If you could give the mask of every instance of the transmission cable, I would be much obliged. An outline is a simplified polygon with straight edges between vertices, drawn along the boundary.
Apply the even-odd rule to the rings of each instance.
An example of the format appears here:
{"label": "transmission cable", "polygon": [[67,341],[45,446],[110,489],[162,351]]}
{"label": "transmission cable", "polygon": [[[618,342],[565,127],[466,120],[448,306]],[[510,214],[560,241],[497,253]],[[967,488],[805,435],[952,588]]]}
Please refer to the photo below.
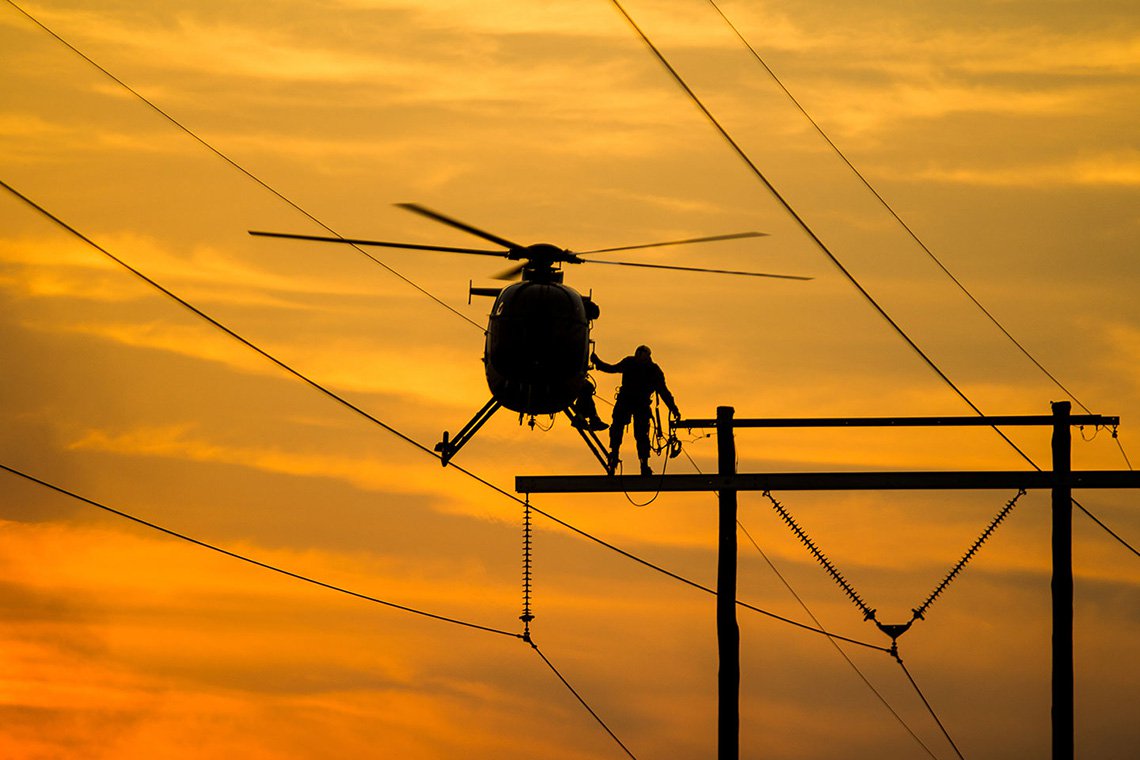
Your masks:
{"label": "transmission cable", "polygon": [[[65,39],[12,0],[4,0],[12,7],[49,35],[135,97],[152,110],[216,156],[321,228],[337,238],[343,237],[328,225],[216,147],[160,107]],[[483,327],[415,282],[358,245],[350,244],[354,249],[425,296],[482,331]]]}
{"label": "transmission cable", "polygon": [[554,673],[560,681],[618,745],[633,759],[633,755],[597,713],[539,649],[528,633],[524,634],[507,631],[425,611],[357,592],[270,564],[193,537],[104,504],[4,464],[0,462],[0,469],[76,500],[151,529],[194,545],[282,575],[297,580],[352,597],[442,622],[526,641]]}
{"label": "transmission cable", "polygon": [[960,760],[964,760],[964,757],[928,700],[908,670],[900,657],[896,653],[895,658],[902,670],[940,729]]}
{"label": "transmission cable", "polygon": [[528,642],[536,653],[578,701],[628,756],[636,760],[635,756],[586,701],[576,689],[571,685],[533,641],[528,639]]}
{"label": "transmission cable", "polygon": [[1061,390],[1087,413],[1093,413],[1063,384],[1023,345],[999,321],[944,264],[899,215],[890,204],[871,184],[864,174],[853,164],[791,92],[714,0],[708,0],[709,3],[806,120],[855,176],[917,245],[1010,342]]}
{"label": "transmission cable", "polygon": [[[854,276],[775,187],[704,103],[625,9],[618,0],[611,2],[660,63],[737,156],[783,208],[798,226],[890,327],[935,374],[968,406],[980,417],[986,415],[889,314],[886,310]],[[1011,439],[997,425],[991,425],[992,429],[1029,464],[1040,472],[1041,468]],[[1099,525],[1105,526],[1074,498],[1072,502]],[[1134,553],[1135,549],[1112,531],[1107,532]]]}
{"label": "transmission cable", "polygon": [[164,534],[209,550],[288,577],[323,588],[360,599],[443,622],[505,636],[522,639],[522,634],[511,632],[425,611],[380,599],[363,593],[357,592],[273,565],[190,536],[109,506],[4,464],[0,462],[0,468],[12,474],[71,498]]}
{"label": "transmission cable", "polygon": [[[116,263],[165,295],[301,381],[435,459],[441,458],[439,454],[388,424],[264,350],[112,254],[104,248],[0,179],[0,186],[68,232],[102,253]],[[714,590],[672,572],[619,548],[532,505],[533,511],[578,534],[662,574],[714,595]],[[790,620],[737,600],[738,605],[800,628],[869,648],[889,652],[885,648],[843,637]],[[452,463],[454,469],[484,486],[522,505],[527,504],[524,500],[463,467]]]}

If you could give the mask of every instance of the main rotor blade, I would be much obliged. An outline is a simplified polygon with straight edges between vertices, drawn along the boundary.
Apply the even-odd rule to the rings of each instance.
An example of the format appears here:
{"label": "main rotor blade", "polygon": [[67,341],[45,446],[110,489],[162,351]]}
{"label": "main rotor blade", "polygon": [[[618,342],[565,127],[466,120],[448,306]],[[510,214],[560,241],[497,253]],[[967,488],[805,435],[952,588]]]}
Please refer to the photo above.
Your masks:
{"label": "main rotor blade", "polygon": [[397,206],[421,215],[436,221],[461,230],[510,249],[520,249],[526,247],[495,235],[439,213],[415,203],[398,203]]}
{"label": "main rotor blade", "polygon": [[599,249],[589,251],[575,252],[577,255],[609,252],[688,244],[768,236],[769,233],[755,232],[736,233],[688,239],[627,246]]}
{"label": "main rotor blade", "polygon": [[522,272],[526,265],[525,261],[512,267],[493,275],[493,278],[500,280],[511,281],[519,279]]}
{"label": "main rotor blade", "polygon": [[691,267],[629,262],[596,260],[591,259],[587,260],[584,259],[577,263],[604,264],[657,269],[723,274],[796,280],[812,280],[812,277],[743,271]]}
{"label": "main rotor blade", "polygon": [[507,257],[507,251],[494,251],[456,247],[415,244],[335,237],[259,231],[249,230],[250,235],[255,236],[348,244],[356,245],[458,253],[502,257]]}

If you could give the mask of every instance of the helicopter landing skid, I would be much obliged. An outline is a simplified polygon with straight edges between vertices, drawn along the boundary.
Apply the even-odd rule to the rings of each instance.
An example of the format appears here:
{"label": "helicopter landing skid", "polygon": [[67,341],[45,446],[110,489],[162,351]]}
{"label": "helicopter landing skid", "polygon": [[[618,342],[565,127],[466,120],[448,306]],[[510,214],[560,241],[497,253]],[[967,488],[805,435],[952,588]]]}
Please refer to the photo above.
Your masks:
{"label": "helicopter landing skid", "polygon": [[570,420],[572,425],[582,437],[591,451],[602,465],[608,475],[613,475],[615,470],[611,468],[609,461],[609,451],[602,441],[598,436],[596,431],[583,424],[583,418],[574,411],[572,407],[568,407],[564,412]]}
{"label": "helicopter landing skid", "polygon": [[456,435],[454,439],[450,439],[448,431],[444,431],[442,440],[434,446],[434,450],[440,453],[441,465],[446,466],[450,460],[463,446],[501,406],[500,402],[492,397]]}

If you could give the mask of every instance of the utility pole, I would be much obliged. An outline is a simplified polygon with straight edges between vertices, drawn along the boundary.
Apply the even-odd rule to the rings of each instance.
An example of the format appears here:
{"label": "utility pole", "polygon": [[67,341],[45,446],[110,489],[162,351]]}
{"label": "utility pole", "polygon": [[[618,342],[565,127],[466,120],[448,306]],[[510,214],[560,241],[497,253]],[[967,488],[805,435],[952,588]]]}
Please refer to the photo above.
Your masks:
{"label": "utility pole", "polygon": [[1053,625],[1052,640],[1052,760],[1073,760],[1075,747],[1074,724],[1073,597],[1072,537],[1071,402],[1053,402],[1052,464],[1053,474],[1052,501],[1052,577],[1051,582]]}
{"label": "utility pole", "polygon": [[[736,614],[737,564],[737,516],[738,510],[737,489],[726,485],[719,490],[718,559],[716,616],[719,662],[718,681],[719,708],[718,717],[718,760],[736,760],[739,756],[739,686],[740,682],[739,629]],[[733,423],[734,408],[729,406],[719,406],[717,410],[716,424],[718,457],[718,473],[722,478],[734,475],[736,471],[736,456]]]}

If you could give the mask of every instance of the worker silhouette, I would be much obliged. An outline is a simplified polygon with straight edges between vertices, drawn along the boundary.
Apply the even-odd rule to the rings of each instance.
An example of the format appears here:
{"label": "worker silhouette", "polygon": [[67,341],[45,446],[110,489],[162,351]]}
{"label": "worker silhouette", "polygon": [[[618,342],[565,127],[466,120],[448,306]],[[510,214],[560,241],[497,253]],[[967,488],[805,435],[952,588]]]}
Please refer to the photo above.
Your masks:
{"label": "worker silhouette", "polygon": [[612,474],[616,469],[619,451],[625,428],[632,419],[633,429],[642,475],[652,475],[648,460],[650,453],[649,426],[651,397],[655,391],[665,403],[674,417],[680,419],[680,414],[672,394],[667,387],[663,371],[651,358],[651,351],[648,346],[642,345],[637,347],[633,356],[627,356],[616,364],[607,364],[594,353],[590,355],[595,368],[603,372],[621,374],[621,383],[614,407],[610,433],[610,443],[609,468]]}

